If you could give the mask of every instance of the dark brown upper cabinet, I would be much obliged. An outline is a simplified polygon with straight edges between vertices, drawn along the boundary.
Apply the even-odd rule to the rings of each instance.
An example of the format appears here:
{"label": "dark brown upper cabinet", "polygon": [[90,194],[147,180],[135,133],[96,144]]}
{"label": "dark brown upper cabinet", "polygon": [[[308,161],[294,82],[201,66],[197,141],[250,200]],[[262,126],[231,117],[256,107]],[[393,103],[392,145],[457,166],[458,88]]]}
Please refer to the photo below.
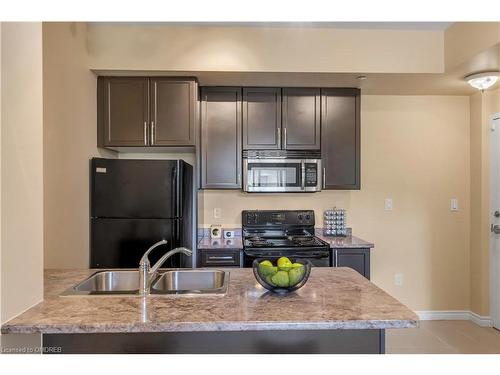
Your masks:
{"label": "dark brown upper cabinet", "polygon": [[256,149],[281,149],[281,88],[243,88],[243,149],[247,150]]}
{"label": "dark brown upper cabinet", "polygon": [[283,88],[282,95],[283,95],[282,112],[282,128],[283,148],[290,150],[319,150],[321,146],[320,136],[321,130],[321,112],[320,89],[312,88]]}
{"label": "dark brown upper cabinet", "polygon": [[321,149],[323,169],[323,188],[341,190],[360,190],[360,89],[331,89],[322,89],[322,123]]}
{"label": "dark brown upper cabinet", "polygon": [[194,80],[160,77],[150,79],[151,117],[150,144],[154,146],[194,146],[195,142],[195,126],[197,86]]}
{"label": "dark brown upper cabinet", "polygon": [[98,84],[98,145],[103,147],[114,146],[148,146],[148,141],[149,108],[148,95],[148,78],[134,77],[99,77]]}
{"label": "dark brown upper cabinet", "polygon": [[98,108],[98,146],[104,147],[191,146],[195,146],[195,132],[197,97],[197,85],[195,79],[160,77],[156,78],[140,77],[99,77],[97,98]]}
{"label": "dark brown upper cabinet", "polygon": [[202,87],[201,94],[201,187],[207,189],[241,189],[242,125],[242,90],[238,87]]}

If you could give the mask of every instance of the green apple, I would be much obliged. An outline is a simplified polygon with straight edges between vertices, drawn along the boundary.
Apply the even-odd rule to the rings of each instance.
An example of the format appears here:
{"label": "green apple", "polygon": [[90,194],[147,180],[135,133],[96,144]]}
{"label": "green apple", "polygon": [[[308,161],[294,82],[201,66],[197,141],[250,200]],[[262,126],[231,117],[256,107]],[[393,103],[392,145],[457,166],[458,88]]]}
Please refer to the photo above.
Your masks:
{"label": "green apple", "polygon": [[279,287],[287,288],[290,284],[289,276],[288,272],[279,270],[277,273],[273,275],[271,279],[273,283]]}

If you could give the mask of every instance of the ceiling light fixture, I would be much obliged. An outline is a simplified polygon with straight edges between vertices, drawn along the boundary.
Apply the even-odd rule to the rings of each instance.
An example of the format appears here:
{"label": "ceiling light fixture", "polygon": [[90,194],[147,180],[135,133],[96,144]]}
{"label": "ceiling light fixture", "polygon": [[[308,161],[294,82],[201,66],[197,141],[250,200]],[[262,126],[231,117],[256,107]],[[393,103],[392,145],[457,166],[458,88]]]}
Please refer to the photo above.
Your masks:
{"label": "ceiling light fixture", "polygon": [[495,84],[499,78],[500,73],[495,71],[491,71],[489,72],[485,72],[473,74],[465,77],[465,79],[469,85],[479,90],[484,91]]}

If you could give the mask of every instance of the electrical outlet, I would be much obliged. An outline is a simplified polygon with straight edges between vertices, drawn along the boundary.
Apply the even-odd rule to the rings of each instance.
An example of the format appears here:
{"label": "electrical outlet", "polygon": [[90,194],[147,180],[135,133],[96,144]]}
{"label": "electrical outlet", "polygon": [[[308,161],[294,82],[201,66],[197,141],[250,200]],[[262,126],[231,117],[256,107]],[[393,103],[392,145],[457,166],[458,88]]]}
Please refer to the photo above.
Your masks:
{"label": "electrical outlet", "polygon": [[394,275],[394,284],[397,286],[402,286],[403,284],[403,275],[402,273],[398,273]]}
{"label": "electrical outlet", "polygon": [[450,210],[453,211],[458,211],[459,207],[458,209],[458,199],[454,198],[452,200],[451,198],[450,205]]}
{"label": "electrical outlet", "polygon": [[222,212],[221,208],[214,208],[213,211],[213,217],[216,219],[220,219],[222,215]]}
{"label": "electrical outlet", "polygon": [[384,210],[387,211],[392,211],[393,209],[393,202],[392,198],[386,198],[384,204]]}

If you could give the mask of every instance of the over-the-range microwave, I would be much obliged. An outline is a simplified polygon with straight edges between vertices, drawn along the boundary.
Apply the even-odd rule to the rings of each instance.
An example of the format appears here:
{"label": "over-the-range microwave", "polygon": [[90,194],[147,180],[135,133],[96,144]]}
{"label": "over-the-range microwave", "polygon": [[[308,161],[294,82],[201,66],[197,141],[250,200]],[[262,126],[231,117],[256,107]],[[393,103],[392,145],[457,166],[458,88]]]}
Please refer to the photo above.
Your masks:
{"label": "over-the-range microwave", "polygon": [[314,192],[321,191],[322,183],[322,173],[321,156],[320,151],[300,151],[278,150],[249,150],[243,152],[243,190],[247,192],[270,192],[274,193],[279,192]]}

